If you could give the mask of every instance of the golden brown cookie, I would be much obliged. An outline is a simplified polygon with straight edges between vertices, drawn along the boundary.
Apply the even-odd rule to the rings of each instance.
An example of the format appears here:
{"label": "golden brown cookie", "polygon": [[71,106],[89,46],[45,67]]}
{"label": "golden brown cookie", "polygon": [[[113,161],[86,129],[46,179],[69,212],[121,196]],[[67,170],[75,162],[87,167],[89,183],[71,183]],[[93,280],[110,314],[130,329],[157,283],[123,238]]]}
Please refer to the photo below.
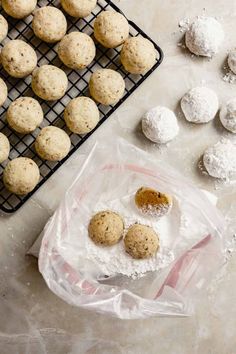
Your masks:
{"label": "golden brown cookie", "polygon": [[145,214],[156,217],[160,217],[164,215],[169,212],[172,206],[172,197],[167,194],[161,193],[158,191],[154,189],[147,187],[142,187],[136,192],[135,197],[135,203],[138,209],[144,214]]}

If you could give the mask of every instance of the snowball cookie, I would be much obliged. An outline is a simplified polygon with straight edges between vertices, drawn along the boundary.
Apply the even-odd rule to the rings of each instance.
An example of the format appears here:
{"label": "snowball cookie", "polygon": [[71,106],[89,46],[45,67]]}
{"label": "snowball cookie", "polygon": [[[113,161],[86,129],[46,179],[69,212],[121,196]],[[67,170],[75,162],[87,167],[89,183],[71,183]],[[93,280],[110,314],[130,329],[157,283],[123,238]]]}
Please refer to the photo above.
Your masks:
{"label": "snowball cookie", "polygon": [[0,16],[0,42],[2,42],[5,38],[7,36],[8,30],[8,23],[5,18],[1,15]]}
{"label": "snowball cookie", "polygon": [[83,69],[87,67],[93,60],[95,56],[96,52],[96,48],[94,43],[91,37],[84,33],[78,32],[71,32],[64,37],[59,44],[58,49],[58,53],[59,57],[64,64],[70,68],[75,69]]}
{"label": "snowball cookie", "polygon": [[236,98],[230,100],[225,104],[223,105],[220,111],[220,120],[223,126],[229,131],[233,133],[236,133]]}
{"label": "snowball cookie", "polygon": [[0,163],[1,163],[7,159],[9,155],[10,149],[10,144],[8,138],[2,133],[0,133]]}
{"label": "snowball cookie", "polygon": [[11,103],[7,111],[6,119],[8,123],[11,127],[13,129],[19,133],[26,134],[32,132],[40,125],[43,120],[44,114],[43,116],[43,111],[38,101],[31,97],[20,97]]}
{"label": "snowball cookie", "polygon": [[25,42],[21,40],[15,39],[17,40],[12,40],[6,43],[1,52],[1,58],[3,67],[7,73],[13,77],[18,78],[22,78],[32,73],[35,68],[37,64],[37,58],[35,50],[31,46]]}
{"label": "snowball cookie", "polygon": [[8,94],[8,90],[7,86],[3,80],[3,79],[0,78],[0,107],[4,104],[7,98]]}
{"label": "snowball cookie", "polygon": [[23,157],[19,157],[12,160],[8,163],[3,173],[3,181],[6,188],[11,192],[18,195],[24,195],[30,193],[35,187],[39,181],[40,175],[39,169],[36,163],[32,159]]}
{"label": "snowball cookie", "polygon": [[127,72],[134,74],[144,74],[153,67],[156,61],[156,55],[157,57],[156,51],[152,42],[145,38],[140,35],[136,37],[130,37],[125,41],[121,51],[121,62]]}
{"label": "snowball cookie", "polygon": [[124,93],[125,89],[125,82],[121,75],[117,72],[113,70],[109,69],[99,69],[91,75],[89,83],[89,87],[91,96],[98,102],[104,105],[113,105],[117,103],[122,97]]}
{"label": "snowball cookie", "polygon": [[231,141],[227,139],[223,139],[210,147],[206,150],[203,156],[203,162],[206,169],[210,176],[217,178],[223,179],[225,178],[229,178],[236,173],[236,145],[231,142]]}
{"label": "snowball cookie", "polygon": [[73,133],[80,134],[84,134],[88,133],[95,128],[99,120],[99,111],[97,106],[93,100],[87,97],[79,97],[71,100],[66,107],[64,113],[64,118],[67,126]]}
{"label": "snowball cookie", "polygon": [[31,81],[32,88],[36,95],[45,100],[51,101],[59,99],[64,96],[68,86],[68,79],[64,71],[57,67],[52,65],[42,65],[42,66],[34,70],[32,74],[32,83]]}
{"label": "snowball cookie", "polygon": [[71,142],[69,136],[61,129],[57,127],[53,126],[48,126],[43,128],[37,137],[35,141],[35,148],[37,153],[42,159],[52,161],[59,161],[66,157],[70,150]]}
{"label": "snowball cookie", "polygon": [[219,104],[217,96],[214,91],[206,87],[197,87],[192,89],[184,95],[181,101],[181,107],[187,121],[194,123],[206,123],[213,120],[219,108]]}
{"label": "snowball cookie", "polygon": [[186,32],[185,37],[186,46],[190,51],[196,55],[210,57],[214,55],[219,52],[219,50],[224,38],[224,32],[222,26],[215,18],[202,16],[195,19]]}
{"label": "snowball cookie", "polygon": [[170,141],[175,138],[178,134],[179,130],[177,119],[173,111],[165,107],[161,106],[158,106],[145,113],[142,119],[142,130],[144,134],[147,138],[153,142],[160,144],[164,144]]}
{"label": "snowball cookie", "polygon": [[124,238],[125,250],[132,258],[137,259],[144,259],[149,258],[155,255],[159,247],[159,240],[158,236],[152,228],[148,226],[136,224],[129,228],[127,233]]}
{"label": "snowball cookie", "polygon": [[129,24],[127,20],[123,15],[118,12],[112,11],[102,11],[97,17],[94,23],[94,35],[98,42],[102,44],[105,48],[114,48],[120,45],[128,38],[129,34]]}
{"label": "snowball cookie", "polygon": [[67,12],[70,16],[82,18],[89,16],[93,10],[96,6],[97,2],[97,0],[61,0],[61,4],[65,12]]}
{"label": "snowball cookie", "polygon": [[111,246],[117,243],[122,238],[124,229],[124,224],[122,219],[120,215],[114,212],[110,211],[101,211],[93,216],[89,223],[88,230],[89,236],[93,242],[98,245],[107,246]]}
{"label": "snowball cookie", "polygon": [[48,43],[53,43],[58,41],[62,39],[66,33],[67,29],[67,22],[65,17],[61,10],[60,10],[55,7],[49,6],[45,6],[35,11],[32,23],[32,27],[34,32],[37,37],[44,41]]}
{"label": "snowball cookie", "polygon": [[228,64],[231,71],[235,74],[236,74],[236,48],[232,50],[231,50],[228,56]]}
{"label": "snowball cookie", "polygon": [[137,207],[142,213],[147,215],[156,217],[160,217],[168,213],[170,210],[172,206],[172,200],[171,196],[168,195],[160,192],[154,189],[147,187],[142,187],[136,192],[135,197],[135,203]]}
{"label": "snowball cookie", "polygon": [[32,13],[35,8],[37,4],[37,0],[2,0],[2,6],[5,12],[12,17],[17,19],[21,19],[28,16],[31,12]]}

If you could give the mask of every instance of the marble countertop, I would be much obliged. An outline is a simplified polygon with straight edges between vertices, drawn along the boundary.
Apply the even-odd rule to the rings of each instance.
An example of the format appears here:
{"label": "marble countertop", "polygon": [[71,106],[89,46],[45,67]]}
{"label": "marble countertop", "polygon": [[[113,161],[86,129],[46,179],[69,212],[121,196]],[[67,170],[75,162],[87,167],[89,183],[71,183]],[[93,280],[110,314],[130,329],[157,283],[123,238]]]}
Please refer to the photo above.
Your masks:
{"label": "marble countertop", "polygon": [[[198,162],[205,148],[223,136],[230,135],[220,126],[218,118],[210,124],[197,126],[185,122],[179,111],[179,100],[186,91],[192,87],[204,83],[216,91],[221,103],[234,96],[236,85],[223,81],[225,60],[228,50],[235,46],[236,20],[236,2],[232,0],[188,0],[169,1],[155,0],[116,0],[116,4],[163,48],[165,55],[164,63],[95,133],[67,162],[18,212],[10,216],[0,215],[0,354],[39,354],[43,353],[56,354],[78,354],[82,353],[95,354],[144,354],[236,354],[236,255],[232,256],[227,264],[216,277],[209,288],[203,292],[202,297],[197,306],[195,315],[188,318],[154,318],[146,320],[122,321],[69,306],[49,291],[37,268],[37,261],[31,257],[25,257],[25,254],[43,228],[45,223],[53,212],[94,142],[111,134],[121,136],[178,169],[198,186],[213,192],[219,197],[219,206],[231,221],[236,211],[236,185],[220,184],[199,172]],[[196,16],[204,13],[219,18],[223,25],[226,33],[226,38],[220,53],[211,60],[192,57],[188,52],[177,45],[181,41],[183,36],[178,27],[179,20]],[[150,143],[143,137],[140,128],[140,117],[145,110],[158,104],[167,106],[178,114],[181,131],[177,139],[161,149]]]}

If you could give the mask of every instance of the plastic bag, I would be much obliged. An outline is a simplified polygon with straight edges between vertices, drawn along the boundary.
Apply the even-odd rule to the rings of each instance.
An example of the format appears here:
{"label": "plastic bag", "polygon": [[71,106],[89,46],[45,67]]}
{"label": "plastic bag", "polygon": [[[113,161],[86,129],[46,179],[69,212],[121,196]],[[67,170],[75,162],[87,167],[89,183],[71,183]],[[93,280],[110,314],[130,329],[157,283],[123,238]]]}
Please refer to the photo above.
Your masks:
{"label": "plastic bag", "polygon": [[[56,294],[70,304],[125,319],[144,318],[160,315],[169,316],[183,316],[192,314],[195,298],[201,294],[199,290],[208,284],[209,279],[223,262],[225,247],[225,222],[223,217],[216,207],[211,203],[203,192],[196,188],[177,172],[160,162],[153,156],[120,139],[115,142],[109,141],[105,143],[97,142],[82,167],[58,208],[45,227],[43,239],[39,257],[39,268],[49,288]],[[94,261],[86,258],[85,242],[88,237],[87,227],[89,220],[99,206],[108,205],[108,210],[112,205],[111,201],[118,201],[127,196],[133,196],[138,188],[144,185],[155,188],[161,192],[167,192],[173,196],[179,206],[177,218],[188,218],[188,223],[184,230],[174,224],[169,238],[164,240],[160,237],[162,244],[160,252],[170,249],[173,257],[155,272],[149,272],[143,277],[136,279],[117,274],[107,278],[98,264]]]}

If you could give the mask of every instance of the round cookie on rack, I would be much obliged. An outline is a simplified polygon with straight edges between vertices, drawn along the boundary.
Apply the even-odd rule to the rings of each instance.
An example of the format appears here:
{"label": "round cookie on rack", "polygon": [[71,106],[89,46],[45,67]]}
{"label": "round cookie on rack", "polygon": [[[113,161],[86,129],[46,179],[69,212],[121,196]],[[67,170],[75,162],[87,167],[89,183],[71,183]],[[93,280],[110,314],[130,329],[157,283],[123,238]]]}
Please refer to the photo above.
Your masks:
{"label": "round cookie on rack", "polygon": [[35,11],[32,23],[32,27],[34,32],[37,37],[44,41],[48,43],[52,43],[56,42],[60,40],[65,36],[67,29],[67,22],[65,17],[61,10],[60,10],[55,7],[49,6],[45,6]]}
{"label": "round cookie on rack", "polygon": [[31,13],[32,13],[35,8],[37,4],[37,0],[2,0],[2,6],[5,12],[12,17],[17,19],[21,19],[26,17]]}
{"label": "round cookie on rack", "polygon": [[93,100],[87,97],[78,97],[71,100],[66,107],[64,113],[64,118],[67,126],[73,133],[80,134],[86,134],[95,128],[99,121],[99,111],[97,106]]}
{"label": "round cookie on rack", "polygon": [[0,16],[0,42],[2,42],[5,38],[7,36],[8,30],[8,23],[5,18],[1,15]]}
{"label": "round cookie on rack", "polygon": [[57,127],[53,126],[48,126],[43,128],[37,137],[35,141],[35,149],[37,153],[42,159],[50,161],[59,161],[63,159],[68,154],[70,149],[71,143],[69,136],[61,129]]}
{"label": "round cookie on rack", "polygon": [[135,197],[135,203],[138,209],[144,214],[155,217],[161,217],[168,213],[170,210],[173,204],[172,197],[167,194],[161,193],[158,191],[152,188],[146,187],[142,187],[136,192]]}
{"label": "round cookie on rack", "polygon": [[11,127],[13,129],[19,133],[26,134],[32,132],[40,125],[43,120],[44,114],[43,116],[43,111],[38,101],[31,97],[20,97],[11,103],[7,111],[6,119],[8,123]]}
{"label": "round cookie on rack", "polygon": [[68,67],[76,70],[79,69],[83,69],[87,67],[91,63],[95,57],[96,52],[96,48],[94,43],[91,37],[84,33],[78,32],[71,32],[63,37],[59,44],[58,49],[58,55],[61,61]]}
{"label": "round cookie on rack", "polygon": [[157,56],[155,48],[152,42],[145,38],[140,35],[136,37],[130,37],[125,41],[121,51],[121,61],[126,71],[132,74],[144,74],[154,66]]}
{"label": "round cookie on rack", "polygon": [[139,224],[135,224],[129,228],[127,233],[124,238],[125,250],[132,258],[137,259],[146,259],[154,256],[159,248],[159,238],[155,231],[151,227]]}
{"label": "round cookie on rack", "polygon": [[117,72],[111,69],[99,69],[94,72],[91,76],[89,83],[89,87],[91,96],[98,102],[104,105],[113,105],[117,103],[122,97],[124,93],[125,89],[125,82],[121,75]]}
{"label": "round cookie on rack", "polygon": [[0,107],[4,104],[7,98],[8,94],[8,90],[7,86],[3,80],[4,79],[0,78]]}
{"label": "round cookie on rack", "polygon": [[94,35],[98,42],[102,44],[105,48],[113,48],[117,47],[123,43],[128,38],[129,34],[129,24],[126,18],[120,13],[115,11],[108,10],[100,13],[97,17],[94,23]]}
{"label": "round cookie on rack", "polygon": [[7,71],[10,76],[17,78],[22,78],[27,76],[32,73],[35,68],[37,64],[37,56],[35,51],[30,45],[25,42],[21,40],[15,39],[17,40],[12,40],[6,43],[1,51],[1,55],[2,65],[6,72]]}
{"label": "round cookie on rack", "polygon": [[97,0],[61,0],[61,4],[65,12],[67,12],[70,16],[79,18],[83,18],[89,16],[96,6],[97,2]]}
{"label": "round cookie on rack", "polygon": [[57,67],[52,65],[43,65],[40,67],[35,69],[32,74],[32,83],[31,81],[32,88],[36,95],[45,100],[52,101],[57,100],[64,96],[68,86],[68,79],[64,71]]}
{"label": "round cookie on rack", "polygon": [[24,157],[20,157],[12,160],[8,163],[3,173],[3,181],[6,188],[11,192],[18,195],[24,195],[30,193],[36,186],[39,181],[40,175],[39,169],[36,163],[32,159]]}
{"label": "round cookie on rack", "polygon": [[0,133],[0,163],[1,163],[7,159],[9,155],[10,149],[10,144],[8,138],[2,133]]}

